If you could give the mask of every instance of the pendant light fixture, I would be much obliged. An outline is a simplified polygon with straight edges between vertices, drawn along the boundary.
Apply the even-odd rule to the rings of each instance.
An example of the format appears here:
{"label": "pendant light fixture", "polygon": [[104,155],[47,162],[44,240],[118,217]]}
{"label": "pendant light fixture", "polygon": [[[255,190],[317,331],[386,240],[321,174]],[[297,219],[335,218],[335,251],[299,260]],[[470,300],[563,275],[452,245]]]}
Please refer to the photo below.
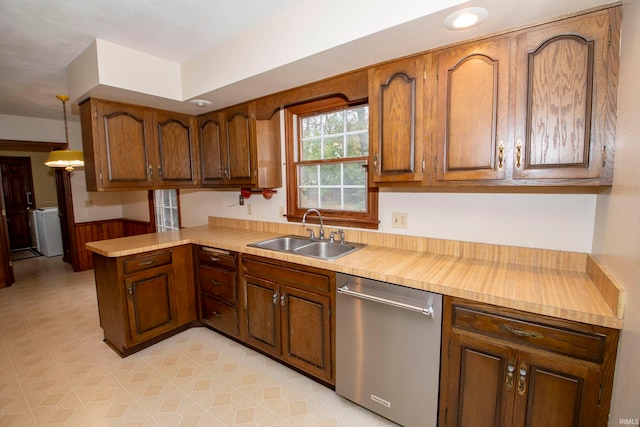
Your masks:
{"label": "pendant light fixture", "polygon": [[81,151],[71,150],[69,148],[68,124],[67,120],[66,103],[69,99],[69,97],[65,95],[58,95],[55,97],[63,103],[63,111],[65,130],[66,149],[51,151],[45,163],[46,166],[53,167],[60,167],[69,172],[73,171],[75,168],[84,166],[83,154]]}

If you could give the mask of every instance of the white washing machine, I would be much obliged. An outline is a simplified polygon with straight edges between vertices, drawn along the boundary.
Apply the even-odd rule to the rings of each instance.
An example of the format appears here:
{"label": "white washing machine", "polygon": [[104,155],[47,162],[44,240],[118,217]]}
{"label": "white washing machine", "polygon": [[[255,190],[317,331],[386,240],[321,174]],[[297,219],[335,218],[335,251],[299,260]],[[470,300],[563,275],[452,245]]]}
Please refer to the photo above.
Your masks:
{"label": "white washing machine", "polygon": [[60,220],[58,216],[58,207],[48,207],[46,208],[40,208],[36,210],[36,219],[38,246],[38,251],[42,254],[48,257],[58,256],[63,254],[63,250]]}

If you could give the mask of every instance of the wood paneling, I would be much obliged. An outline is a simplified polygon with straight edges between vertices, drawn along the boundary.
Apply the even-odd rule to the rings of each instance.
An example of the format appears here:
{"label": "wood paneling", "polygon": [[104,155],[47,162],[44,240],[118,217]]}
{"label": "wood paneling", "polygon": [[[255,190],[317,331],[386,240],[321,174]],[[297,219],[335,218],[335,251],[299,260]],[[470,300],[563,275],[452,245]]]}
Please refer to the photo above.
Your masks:
{"label": "wood paneling", "polygon": [[79,256],[76,257],[77,262],[73,264],[74,271],[80,271],[89,270],[94,268],[92,253],[86,249],[85,244],[89,242],[111,239],[122,237],[138,235],[153,232],[148,222],[120,218],[116,219],[78,223],[75,224],[74,234],[75,250]]}

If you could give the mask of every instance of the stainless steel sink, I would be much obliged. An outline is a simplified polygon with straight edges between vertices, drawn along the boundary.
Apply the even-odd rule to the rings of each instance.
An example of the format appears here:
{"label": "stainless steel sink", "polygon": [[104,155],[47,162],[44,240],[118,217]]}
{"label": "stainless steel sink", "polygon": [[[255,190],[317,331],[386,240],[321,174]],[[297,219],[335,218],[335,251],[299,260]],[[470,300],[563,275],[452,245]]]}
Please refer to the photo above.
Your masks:
{"label": "stainless steel sink", "polygon": [[295,254],[329,260],[333,260],[359,249],[359,247],[349,243],[340,243],[325,241],[316,241],[297,248],[293,250]]}
{"label": "stainless steel sink", "polygon": [[290,252],[297,248],[308,244],[312,242],[309,238],[305,238],[297,236],[284,236],[259,242],[250,244],[248,246],[256,247],[264,249],[286,252]]}
{"label": "stainless steel sink", "polygon": [[334,260],[346,255],[363,247],[364,245],[358,244],[334,242],[326,240],[314,240],[302,237],[289,235],[248,244],[248,246],[305,256],[327,260]]}

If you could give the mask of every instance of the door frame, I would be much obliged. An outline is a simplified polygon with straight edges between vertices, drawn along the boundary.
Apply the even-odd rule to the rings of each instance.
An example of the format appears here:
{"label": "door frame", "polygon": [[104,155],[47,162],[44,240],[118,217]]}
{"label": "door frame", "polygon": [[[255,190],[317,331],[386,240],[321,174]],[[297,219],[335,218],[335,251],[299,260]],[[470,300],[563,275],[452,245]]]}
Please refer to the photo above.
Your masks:
{"label": "door frame", "polygon": [[[27,218],[26,224],[29,224],[31,220],[31,211],[36,209],[34,185],[33,180],[32,160],[30,157],[13,155],[9,156],[1,155],[5,153],[0,152],[0,163],[4,165],[15,164],[21,164],[21,168],[23,175],[22,187],[27,195],[25,202],[26,206],[25,210]],[[9,227],[9,222],[6,223],[9,236],[9,240],[10,250],[23,249],[25,246],[16,247],[16,236],[16,229]],[[31,231],[27,226],[27,230],[20,229],[28,238],[29,245],[25,247],[33,247],[34,243],[32,240]],[[7,212],[7,204],[5,199],[5,219],[11,218]],[[29,202],[29,193],[31,196],[31,202]],[[11,202],[15,202],[12,197]],[[13,234],[14,240],[11,239]],[[4,188],[4,182],[2,184]]]}
{"label": "door frame", "polygon": [[[9,280],[4,284],[0,283],[0,288],[9,286],[15,282],[15,278],[13,272],[13,264],[10,258],[10,251],[8,231],[8,226],[6,221],[6,217],[4,213],[4,192],[0,184],[0,203],[2,207],[2,213],[0,223],[0,255],[2,255],[0,263],[0,269],[5,271]],[[25,151],[48,152],[54,149],[64,149],[67,145],[66,143],[39,141],[26,141],[0,139],[0,152],[5,151]],[[72,228],[69,229],[69,237],[73,236]],[[73,211],[73,205],[70,210]]]}

